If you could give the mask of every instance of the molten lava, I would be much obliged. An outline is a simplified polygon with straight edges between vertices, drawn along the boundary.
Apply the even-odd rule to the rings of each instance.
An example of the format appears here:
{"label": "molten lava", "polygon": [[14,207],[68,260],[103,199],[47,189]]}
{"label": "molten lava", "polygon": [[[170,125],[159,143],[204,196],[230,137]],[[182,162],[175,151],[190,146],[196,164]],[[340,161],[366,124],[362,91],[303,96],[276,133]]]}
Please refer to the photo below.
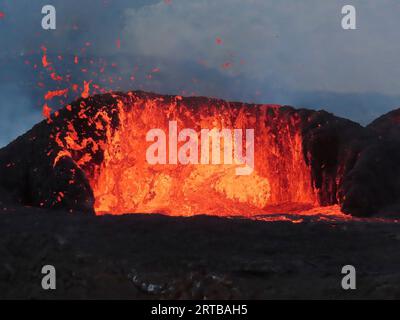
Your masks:
{"label": "molten lava", "polygon": [[[69,123],[66,132],[56,133],[56,140],[61,149],[56,157],[54,165],[65,156],[71,157],[86,174],[95,197],[94,208],[97,214],[150,213],[162,213],[172,215],[193,215],[197,214],[228,215],[246,215],[250,216],[275,211],[277,206],[311,208],[318,202],[311,178],[311,173],[304,158],[299,116],[295,113],[289,114],[280,112],[281,107],[270,105],[251,105],[212,100],[201,98],[190,104],[180,97],[143,96],[130,93],[128,99],[115,95],[118,104],[111,110],[104,107],[96,111],[96,115],[89,115],[90,106],[82,105],[78,119]],[[198,132],[202,129],[254,129],[255,142],[254,149],[254,171],[249,175],[240,176],[235,174],[236,164],[149,164],[146,160],[146,151],[151,143],[146,141],[146,134],[150,129],[158,128],[167,132],[169,121],[177,121],[179,129],[191,128]],[[79,126],[81,121],[87,121],[95,132],[83,138]],[[102,134],[103,138],[99,140],[93,138]],[[222,142],[220,155],[224,154]],[[97,162],[98,156],[98,151],[102,155]]]}

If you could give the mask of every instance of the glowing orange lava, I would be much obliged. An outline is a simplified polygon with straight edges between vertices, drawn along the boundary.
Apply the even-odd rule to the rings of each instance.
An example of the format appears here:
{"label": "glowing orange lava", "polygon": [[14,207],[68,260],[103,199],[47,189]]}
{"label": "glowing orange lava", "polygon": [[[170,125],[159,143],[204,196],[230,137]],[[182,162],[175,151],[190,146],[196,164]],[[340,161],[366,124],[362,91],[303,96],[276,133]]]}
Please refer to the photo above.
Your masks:
{"label": "glowing orange lava", "polygon": [[[65,138],[56,137],[58,143],[63,149],[56,158],[55,164],[64,156],[71,156],[86,173],[95,196],[95,210],[97,214],[150,213],[162,213],[170,215],[184,215],[207,214],[225,216],[253,216],[270,212],[276,212],[278,207],[283,208],[308,210],[317,204],[315,192],[312,186],[310,169],[305,163],[299,126],[300,120],[295,113],[289,117],[281,117],[280,106],[266,105],[253,105],[221,103],[209,103],[204,98],[195,105],[187,104],[184,98],[177,96],[166,100],[160,97],[144,98],[131,93],[129,102],[119,98],[115,112],[118,114],[119,124],[114,126],[108,113],[100,109],[94,117],[87,117],[84,105],[80,113],[80,120],[91,121],[96,130],[105,133],[105,141],[98,143],[89,138],[79,139],[77,129],[70,122]],[[255,170],[249,176],[239,176],[235,174],[236,164],[212,164],[184,165],[180,164],[152,165],[146,161],[146,151],[151,143],[146,142],[146,134],[150,129],[159,128],[168,133],[168,122],[177,121],[179,129],[192,128],[198,132],[202,129],[225,128],[255,129]],[[93,166],[92,162],[93,154],[99,149],[103,151],[103,158],[100,164]],[[224,154],[222,142],[220,155]],[[89,148],[91,152],[81,152]]]}

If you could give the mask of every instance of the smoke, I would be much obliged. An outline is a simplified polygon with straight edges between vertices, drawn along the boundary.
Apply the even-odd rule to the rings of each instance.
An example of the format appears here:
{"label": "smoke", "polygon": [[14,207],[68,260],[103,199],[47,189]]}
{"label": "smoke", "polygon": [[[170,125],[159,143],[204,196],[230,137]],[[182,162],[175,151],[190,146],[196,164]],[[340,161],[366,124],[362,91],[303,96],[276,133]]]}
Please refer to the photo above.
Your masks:
{"label": "smoke", "polygon": [[[395,83],[400,73],[400,67],[397,61],[400,45],[396,40],[400,22],[397,18],[399,7],[396,1],[386,0],[377,5],[375,0],[352,1],[358,10],[358,30],[346,31],[341,28],[341,11],[344,1],[325,1],[311,0],[307,1],[289,0],[284,2],[259,0],[208,0],[198,1],[174,0],[172,5],[166,6],[162,3],[126,10],[126,24],[123,33],[129,41],[126,50],[158,59],[178,61],[187,60],[194,62],[202,60],[211,68],[219,71],[227,76],[242,77],[253,85],[268,80],[290,90],[305,91],[330,91],[344,93],[373,91],[388,94],[398,94],[398,87]],[[217,37],[221,39],[221,45],[216,44]]]}

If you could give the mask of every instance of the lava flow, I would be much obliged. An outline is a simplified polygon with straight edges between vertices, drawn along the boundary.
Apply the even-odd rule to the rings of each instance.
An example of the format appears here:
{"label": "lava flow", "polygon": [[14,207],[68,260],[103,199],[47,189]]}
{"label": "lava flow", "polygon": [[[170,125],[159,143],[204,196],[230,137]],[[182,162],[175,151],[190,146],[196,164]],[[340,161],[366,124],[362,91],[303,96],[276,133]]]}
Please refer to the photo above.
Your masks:
{"label": "lava flow", "polygon": [[[249,105],[202,99],[195,100],[190,103],[180,97],[141,96],[131,93],[128,99],[116,96],[117,104],[115,108],[98,110],[94,117],[86,113],[91,107],[82,107],[77,120],[68,123],[67,132],[57,132],[56,140],[61,148],[55,160],[55,166],[63,156],[70,156],[85,173],[89,180],[95,199],[94,208],[97,214],[110,213],[114,214],[131,213],[162,213],[172,215],[192,215],[199,214],[226,215],[254,215],[268,212],[268,207],[276,210],[276,206],[282,204],[309,208],[318,202],[312,183],[310,170],[305,162],[300,129],[300,117],[294,113],[289,116],[281,112],[279,106],[267,105]],[[178,122],[178,129],[191,128],[198,132],[202,129],[254,129],[255,140],[254,151],[255,170],[249,175],[235,175],[236,164],[149,164],[146,160],[146,151],[151,143],[146,141],[146,134],[150,129],[158,128],[168,133],[168,123],[172,120]],[[84,120],[91,124],[91,135],[83,138],[79,126]],[[223,138],[220,145],[221,155],[225,152]],[[104,138],[100,141],[93,140],[102,132]],[[101,161],[96,163],[93,159],[97,157],[101,152]],[[118,114],[116,119],[109,114]],[[178,142],[178,148],[185,143]]]}

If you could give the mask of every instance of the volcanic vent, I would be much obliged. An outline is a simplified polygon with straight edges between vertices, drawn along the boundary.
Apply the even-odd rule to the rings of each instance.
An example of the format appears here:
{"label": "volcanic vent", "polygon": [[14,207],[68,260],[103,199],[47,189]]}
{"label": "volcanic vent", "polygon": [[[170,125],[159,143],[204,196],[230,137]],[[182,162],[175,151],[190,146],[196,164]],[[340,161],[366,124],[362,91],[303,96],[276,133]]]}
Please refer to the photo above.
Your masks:
{"label": "volcanic vent", "polygon": [[[297,110],[290,107],[236,103],[206,98],[183,98],[179,96],[165,96],[141,92],[131,92],[127,94],[117,93],[100,95],[79,100],[53,115],[0,151],[1,187],[8,200],[28,205],[115,214],[130,213],[163,213],[173,215],[211,214],[216,215],[253,215],[297,207],[309,208],[322,205],[341,204],[344,210],[350,213],[367,215],[375,208],[367,201],[358,201],[363,192],[369,192],[368,188],[359,188],[351,171],[356,167],[359,154],[365,148],[366,142],[376,139],[374,134],[354,123],[334,116],[323,111]],[[171,135],[171,122],[176,124],[177,132],[188,127],[198,133],[203,129],[215,130],[230,129],[254,129],[254,170],[248,175],[237,175],[236,170],[240,164],[223,162],[219,164],[194,163],[150,164],[145,157],[151,143],[145,138],[149,130],[156,128]],[[221,159],[225,159],[224,137],[217,146],[220,150]],[[167,138],[168,158],[174,147]],[[180,149],[187,142],[179,139],[175,148]],[[203,148],[199,144],[195,154],[200,154]],[[244,140],[243,153],[249,147]],[[349,185],[348,176],[356,183]]]}

